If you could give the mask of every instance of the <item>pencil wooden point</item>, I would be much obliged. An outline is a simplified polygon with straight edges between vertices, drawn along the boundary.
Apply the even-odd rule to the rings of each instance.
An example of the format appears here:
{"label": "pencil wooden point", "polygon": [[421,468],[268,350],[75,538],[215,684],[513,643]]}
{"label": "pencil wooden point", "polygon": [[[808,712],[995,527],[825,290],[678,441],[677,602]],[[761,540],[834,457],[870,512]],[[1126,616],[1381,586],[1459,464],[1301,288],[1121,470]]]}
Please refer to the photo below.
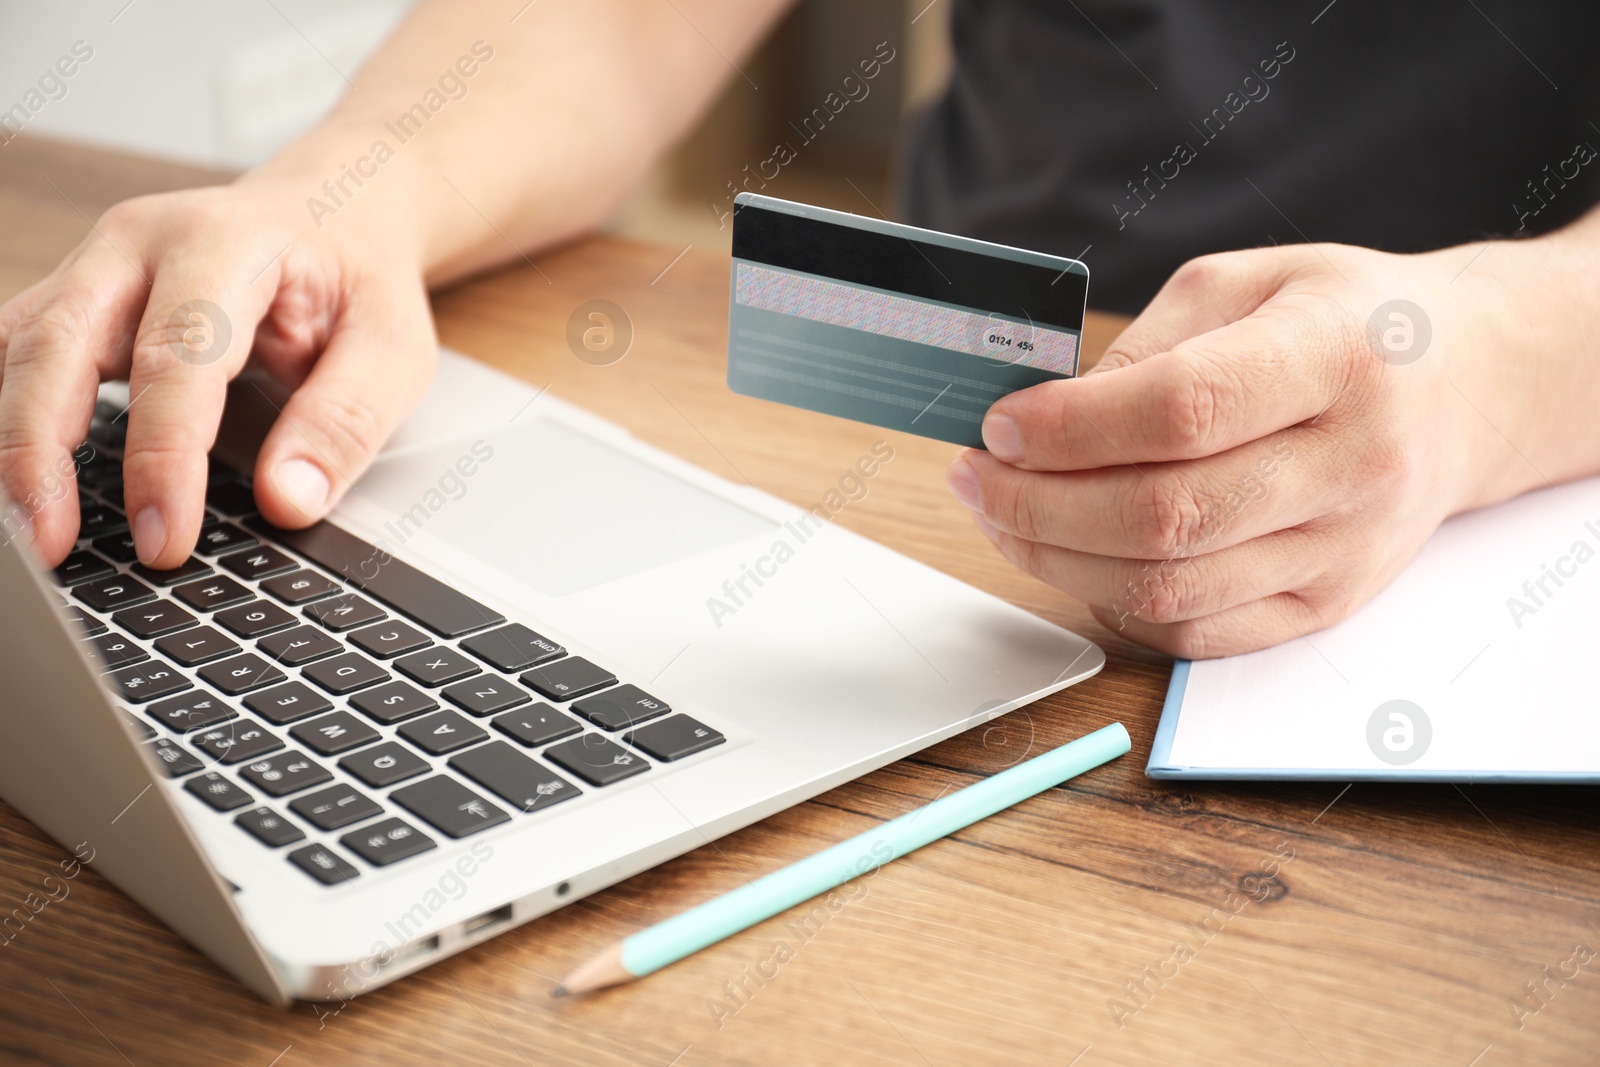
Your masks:
{"label": "pencil wooden point", "polygon": [[622,941],[617,941],[572,971],[559,988],[569,994],[579,994],[634,980],[635,976],[624,967],[622,960]]}

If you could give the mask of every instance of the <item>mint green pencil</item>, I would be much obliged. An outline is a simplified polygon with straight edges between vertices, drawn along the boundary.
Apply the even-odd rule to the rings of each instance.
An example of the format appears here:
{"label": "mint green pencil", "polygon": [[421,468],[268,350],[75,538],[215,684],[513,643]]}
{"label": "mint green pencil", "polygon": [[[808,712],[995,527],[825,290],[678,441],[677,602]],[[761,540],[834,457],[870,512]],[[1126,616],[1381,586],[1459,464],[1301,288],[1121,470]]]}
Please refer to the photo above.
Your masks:
{"label": "mint green pencil", "polygon": [[649,974],[789,908],[1128,752],[1132,744],[1123,725],[1116,723],[983,780],[667,920],[622,939],[574,970],[552,994],[579,993],[626,982]]}

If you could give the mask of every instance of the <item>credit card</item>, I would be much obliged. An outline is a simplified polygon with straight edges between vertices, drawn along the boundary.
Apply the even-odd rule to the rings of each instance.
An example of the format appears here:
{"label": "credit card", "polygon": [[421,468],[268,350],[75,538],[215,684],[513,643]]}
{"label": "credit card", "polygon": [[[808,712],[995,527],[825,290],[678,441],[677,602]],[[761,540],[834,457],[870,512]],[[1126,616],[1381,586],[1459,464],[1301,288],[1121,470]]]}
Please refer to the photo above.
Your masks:
{"label": "credit card", "polygon": [[737,393],[962,445],[982,447],[981,420],[992,403],[1015,390],[1077,374],[1089,270],[1074,260],[743,192],[735,199],[727,383]]}

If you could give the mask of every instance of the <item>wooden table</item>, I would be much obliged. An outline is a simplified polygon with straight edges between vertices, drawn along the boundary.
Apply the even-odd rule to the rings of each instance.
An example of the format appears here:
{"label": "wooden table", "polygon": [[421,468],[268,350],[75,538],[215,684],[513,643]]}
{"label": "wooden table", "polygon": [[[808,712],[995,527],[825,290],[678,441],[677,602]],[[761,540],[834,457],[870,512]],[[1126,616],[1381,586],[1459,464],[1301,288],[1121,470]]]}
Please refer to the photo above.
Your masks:
{"label": "wooden table", "polygon": [[[836,790],[329,1013],[305,1003],[286,1013],[263,1005],[90,870],[0,950],[0,1063],[163,1064],[801,1064],[1425,1064],[1596,1063],[1600,1052],[1600,835],[1594,791],[1581,788],[1160,784],[1142,774],[1171,662],[1099,628],[1082,605],[1011,569],[942,488],[950,446],[895,436],[896,457],[836,521],[1101,642],[1110,662],[1097,678]],[[723,256],[676,250],[599,237],[436,296],[442,340],[622,423],[655,445],[800,504],[815,501],[883,432],[734,396],[723,386],[728,262]],[[1130,756],[893,864],[805,940],[780,917],[635,985],[583,999],[551,1000],[552,982],[601,943],[1115,719],[1135,738]],[[116,198],[209,180],[205,172],[25,139],[0,150],[0,297],[45,274]],[[0,804],[0,912],[20,905],[67,854]],[[569,312],[592,297],[621,304],[637,329],[631,352],[613,367],[587,366],[564,343]],[[1096,315],[1087,347],[1097,354],[1119,322]],[[781,940],[793,954],[780,968],[757,967]]]}

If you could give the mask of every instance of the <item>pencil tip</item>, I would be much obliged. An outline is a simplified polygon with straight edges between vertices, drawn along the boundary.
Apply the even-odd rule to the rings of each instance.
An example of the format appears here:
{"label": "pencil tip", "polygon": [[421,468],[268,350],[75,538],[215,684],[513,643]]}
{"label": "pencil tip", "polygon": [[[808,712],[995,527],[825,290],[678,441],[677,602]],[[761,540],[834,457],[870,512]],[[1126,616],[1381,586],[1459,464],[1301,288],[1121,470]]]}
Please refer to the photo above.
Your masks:
{"label": "pencil tip", "polygon": [[558,984],[551,992],[551,997],[561,997],[569,995],[569,988],[564,984]]}

